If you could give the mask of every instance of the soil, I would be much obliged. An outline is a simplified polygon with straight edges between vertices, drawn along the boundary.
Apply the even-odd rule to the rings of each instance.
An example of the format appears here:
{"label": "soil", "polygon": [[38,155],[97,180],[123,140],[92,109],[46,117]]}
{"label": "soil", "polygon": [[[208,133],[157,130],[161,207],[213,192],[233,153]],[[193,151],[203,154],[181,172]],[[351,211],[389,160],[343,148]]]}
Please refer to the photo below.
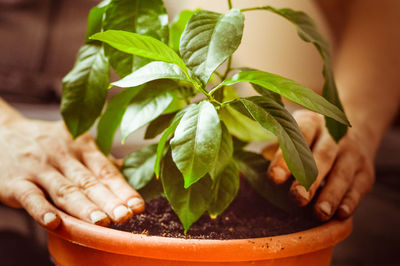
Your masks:
{"label": "soil", "polygon": [[129,232],[150,235],[180,238],[205,239],[237,239],[266,237],[292,233],[308,229],[316,226],[320,224],[312,216],[311,208],[305,208],[301,214],[289,214],[273,206],[260,196],[248,185],[246,181],[242,180],[240,189],[236,198],[228,209],[216,219],[212,219],[206,214],[201,217],[197,222],[193,224],[186,235],[183,234],[183,228],[178,218],[169,205],[167,200],[163,197],[159,197],[146,203],[146,209],[144,213],[136,215],[128,221],[122,224],[111,224],[110,227],[116,229]]}

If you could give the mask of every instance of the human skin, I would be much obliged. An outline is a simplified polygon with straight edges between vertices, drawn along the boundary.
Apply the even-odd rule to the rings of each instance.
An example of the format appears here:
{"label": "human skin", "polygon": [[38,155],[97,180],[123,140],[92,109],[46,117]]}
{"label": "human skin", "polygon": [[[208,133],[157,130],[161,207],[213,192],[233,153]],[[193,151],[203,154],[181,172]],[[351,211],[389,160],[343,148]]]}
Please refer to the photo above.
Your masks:
{"label": "human skin", "polygon": [[[384,133],[390,124],[399,108],[400,100],[400,76],[398,72],[400,68],[400,36],[398,14],[400,7],[400,1],[386,0],[379,1],[367,0],[339,1],[317,1],[325,15],[334,33],[334,48],[335,74],[339,95],[347,115],[352,125],[348,132],[339,143],[335,143],[326,129],[323,117],[312,112],[303,110],[295,112],[294,116],[304,136],[311,147],[319,172],[317,178],[308,191],[296,181],[292,183],[289,194],[298,205],[305,206],[318,194],[314,207],[315,216],[324,222],[335,215],[340,218],[345,219],[353,214],[361,199],[372,187],[374,182],[374,162],[375,154]],[[268,170],[268,174],[272,182],[278,185],[288,181],[290,173],[283,159],[281,151],[279,150],[274,154],[270,155],[272,162]],[[264,154],[271,154],[271,149],[266,149]],[[323,183],[325,183],[320,192],[316,193]]]}
{"label": "human skin", "polygon": [[[139,194],[128,185],[115,165],[98,150],[95,141],[89,134],[85,134],[74,141],[71,137],[62,121],[51,122],[27,119],[6,103],[0,97],[0,202],[10,206],[18,208],[23,207],[40,224],[50,229],[56,228],[61,222],[57,208],[61,209],[76,217],[89,222],[101,225],[107,225],[110,221],[121,222],[144,210],[144,202]],[[52,200],[54,205],[49,202],[48,198]]]}

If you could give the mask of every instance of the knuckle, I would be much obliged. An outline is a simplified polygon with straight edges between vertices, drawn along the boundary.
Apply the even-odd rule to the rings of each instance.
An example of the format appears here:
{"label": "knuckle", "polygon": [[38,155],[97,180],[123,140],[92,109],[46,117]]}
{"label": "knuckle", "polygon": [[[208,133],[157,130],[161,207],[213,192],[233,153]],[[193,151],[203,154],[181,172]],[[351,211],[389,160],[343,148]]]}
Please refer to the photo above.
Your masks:
{"label": "knuckle", "polygon": [[336,155],[336,151],[335,153],[332,149],[326,148],[322,149],[320,149],[317,153],[317,155],[320,161],[323,162],[329,162],[333,161],[333,160]]}
{"label": "knuckle", "polygon": [[32,188],[30,188],[22,191],[16,195],[17,200],[22,203],[29,204],[33,198],[34,197],[42,196],[44,197],[43,193],[36,190]]}
{"label": "knuckle", "polygon": [[97,186],[99,183],[97,179],[91,176],[84,176],[80,178],[78,182],[79,182],[79,187],[85,191],[87,191]]}
{"label": "knuckle", "polygon": [[103,164],[101,168],[99,174],[101,178],[106,179],[112,179],[119,176],[120,174],[118,170],[113,166],[107,164]]}
{"label": "knuckle", "polygon": [[80,191],[80,190],[77,186],[70,184],[63,184],[59,186],[56,191],[56,196],[57,198],[61,198],[63,199],[67,198],[71,195]]}

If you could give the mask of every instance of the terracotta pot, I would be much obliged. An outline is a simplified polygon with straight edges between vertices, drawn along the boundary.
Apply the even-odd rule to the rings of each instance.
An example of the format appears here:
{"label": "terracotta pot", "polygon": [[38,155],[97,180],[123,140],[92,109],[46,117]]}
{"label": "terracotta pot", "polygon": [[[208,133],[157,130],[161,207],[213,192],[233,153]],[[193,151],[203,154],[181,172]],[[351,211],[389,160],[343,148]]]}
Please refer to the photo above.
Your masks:
{"label": "terracotta pot", "polygon": [[352,220],[340,221],[333,221],[312,229],[292,234],[272,237],[237,240],[205,240],[183,239],[149,236],[129,233],[90,224],[79,220],[61,212],[63,223],[56,231],[49,231],[48,238],[48,246],[50,253],[58,265],[72,265],[76,266],[83,265],[188,265],[224,265],[228,264],[235,265],[272,265],[321,266],[330,264],[333,246],[347,237],[352,229]]}

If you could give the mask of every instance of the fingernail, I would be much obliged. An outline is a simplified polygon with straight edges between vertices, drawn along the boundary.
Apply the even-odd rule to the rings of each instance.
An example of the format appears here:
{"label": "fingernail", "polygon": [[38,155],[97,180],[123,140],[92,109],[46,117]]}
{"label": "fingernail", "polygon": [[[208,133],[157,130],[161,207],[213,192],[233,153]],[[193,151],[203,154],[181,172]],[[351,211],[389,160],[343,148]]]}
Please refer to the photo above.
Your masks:
{"label": "fingernail", "polygon": [[103,220],[107,219],[107,215],[104,212],[100,211],[95,211],[90,214],[90,218],[93,223],[96,224]]}
{"label": "fingernail", "polygon": [[278,166],[276,166],[271,169],[271,174],[274,179],[277,183],[282,183],[286,181],[287,177],[287,172],[282,168]]}
{"label": "fingernail", "polygon": [[143,208],[145,204],[143,200],[138,198],[133,198],[129,200],[128,200],[127,204],[129,208],[136,210],[141,209]]}
{"label": "fingernail", "polygon": [[129,209],[123,205],[119,205],[121,206],[116,207],[113,212],[114,216],[114,217],[117,221],[125,217],[132,212]]}
{"label": "fingernail", "polygon": [[332,209],[331,204],[325,201],[324,201],[319,204],[319,208],[325,215],[330,216],[331,214]]}
{"label": "fingernail", "polygon": [[46,212],[48,213],[45,213],[43,217],[43,221],[45,225],[48,225],[55,221],[57,218],[55,214],[51,212]]}
{"label": "fingernail", "polygon": [[350,209],[348,205],[342,205],[339,207],[346,215],[350,214]]}
{"label": "fingernail", "polygon": [[306,200],[309,200],[310,194],[308,191],[306,191],[305,187],[300,185],[298,186],[296,186],[296,193],[301,197]]}

